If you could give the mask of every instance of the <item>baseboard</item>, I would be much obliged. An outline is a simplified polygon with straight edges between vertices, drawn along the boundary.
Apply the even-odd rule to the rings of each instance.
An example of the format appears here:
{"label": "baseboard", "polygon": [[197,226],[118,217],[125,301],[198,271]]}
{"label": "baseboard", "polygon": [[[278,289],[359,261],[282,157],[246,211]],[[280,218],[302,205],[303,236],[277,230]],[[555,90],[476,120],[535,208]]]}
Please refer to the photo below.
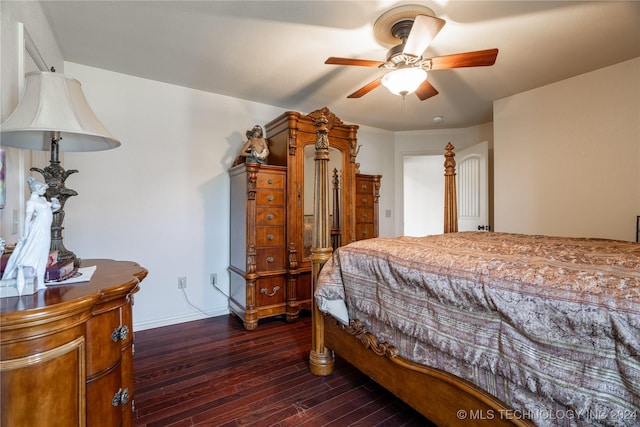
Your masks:
{"label": "baseboard", "polygon": [[227,307],[220,308],[217,308],[207,312],[208,315],[198,311],[178,316],[163,318],[140,322],[134,322],[133,327],[135,331],[139,331],[178,324],[203,319],[210,317],[215,317],[223,315],[228,315],[229,311]]}

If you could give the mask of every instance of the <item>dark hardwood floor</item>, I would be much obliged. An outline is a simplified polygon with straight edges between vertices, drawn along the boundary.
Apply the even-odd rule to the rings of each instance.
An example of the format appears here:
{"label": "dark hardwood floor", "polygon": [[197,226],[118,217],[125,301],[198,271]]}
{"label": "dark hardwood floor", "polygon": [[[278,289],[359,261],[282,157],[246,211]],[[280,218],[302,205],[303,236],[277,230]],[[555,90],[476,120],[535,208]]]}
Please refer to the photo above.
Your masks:
{"label": "dark hardwood floor", "polygon": [[311,341],[311,323],[309,315],[290,325],[280,318],[261,320],[257,330],[245,332],[239,319],[231,316],[221,316],[182,324],[136,332],[134,365],[135,379],[135,425],[139,427],[172,426],[341,426],[429,426],[427,420],[343,360],[337,357],[334,374],[326,377],[316,377],[309,372],[307,364]]}

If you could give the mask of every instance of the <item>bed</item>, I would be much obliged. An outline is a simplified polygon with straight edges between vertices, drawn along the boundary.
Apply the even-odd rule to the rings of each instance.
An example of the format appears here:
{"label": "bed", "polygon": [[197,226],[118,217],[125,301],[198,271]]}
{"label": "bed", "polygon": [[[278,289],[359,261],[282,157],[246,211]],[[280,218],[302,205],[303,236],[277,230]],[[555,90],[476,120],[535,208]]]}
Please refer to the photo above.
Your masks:
{"label": "bed", "polygon": [[330,375],[335,353],[348,361],[438,425],[640,426],[640,245],[631,242],[489,232],[456,232],[455,203],[455,165],[451,146],[445,156],[446,183],[445,226],[447,232],[439,236],[379,238],[355,242],[331,251],[329,232],[330,226],[326,203],[328,180],[324,151],[329,143],[321,117],[317,124],[316,159],[316,201],[312,255],[314,296],[312,350],[310,354],[310,371],[317,375]]}

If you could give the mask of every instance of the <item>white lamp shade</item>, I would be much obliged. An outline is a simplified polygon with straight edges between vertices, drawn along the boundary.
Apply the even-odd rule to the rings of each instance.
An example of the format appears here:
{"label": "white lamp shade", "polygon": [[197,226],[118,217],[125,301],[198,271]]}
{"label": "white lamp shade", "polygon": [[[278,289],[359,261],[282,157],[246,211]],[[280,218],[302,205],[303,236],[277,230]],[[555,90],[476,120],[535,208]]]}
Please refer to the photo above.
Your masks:
{"label": "white lamp shade", "polygon": [[52,132],[60,132],[59,151],[75,152],[105,150],[118,147],[122,144],[104,127],[90,107],[82,91],[80,81],[60,74],[49,72],[34,72],[26,75],[26,81],[23,95],[17,108],[0,127],[0,145],[33,150],[49,151],[51,147]]}
{"label": "white lamp shade", "polygon": [[393,93],[397,95],[406,95],[412,93],[427,79],[427,73],[423,69],[412,67],[407,68],[401,68],[390,72],[383,76],[382,80],[382,84],[386,87]]}

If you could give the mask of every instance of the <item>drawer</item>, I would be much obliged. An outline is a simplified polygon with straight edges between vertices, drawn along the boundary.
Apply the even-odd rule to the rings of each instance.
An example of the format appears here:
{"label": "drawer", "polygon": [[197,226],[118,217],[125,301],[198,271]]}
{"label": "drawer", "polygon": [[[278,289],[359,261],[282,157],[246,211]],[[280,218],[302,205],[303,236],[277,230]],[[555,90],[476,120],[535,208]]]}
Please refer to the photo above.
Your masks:
{"label": "drawer", "polygon": [[121,341],[121,329],[120,308],[115,308],[94,316],[86,323],[87,347],[87,375],[88,379],[95,375],[112,367],[116,364],[120,362],[122,352]]}
{"label": "drawer", "polygon": [[257,206],[284,206],[285,197],[283,191],[279,191],[259,190],[256,195],[256,202]]}
{"label": "drawer", "polygon": [[119,364],[103,376],[87,382],[86,393],[86,408],[87,426],[120,426],[122,422],[122,404],[128,402],[129,398],[128,394],[129,390],[125,390],[122,386],[121,367]]}
{"label": "drawer", "polygon": [[256,268],[258,272],[281,270],[285,268],[285,251],[283,246],[279,248],[264,248],[256,249]]}
{"label": "drawer", "polygon": [[124,348],[131,345],[133,341],[133,326],[132,317],[133,295],[128,295],[126,298],[127,302],[130,302],[121,307],[121,316],[120,337],[121,347]]}
{"label": "drawer", "polygon": [[261,278],[256,281],[256,298],[258,307],[262,307],[281,303],[285,302],[286,296],[286,291],[285,287],[286,281],[285,277],[270,277],[266,278]]}
{"label": "drawer", "polygon": [[121,407],[123,418],[122,427],[133,426],[133,421],[132,404],[134,397],[134,392],[133,375],[127,375],[126,372],[133,372],[133,350],[132,343],[125,348],[123,348],[123,352],[121,366],[122,378],[121,385],[123,390],[127,390],[128,396],[121,395]]}
{"label": "drawer", "polygon": [[283,226],[285,219],[285,213],[284,208],[278,207],[257,207],[256,210],[256,226]]}
{"label": "drawer", "polygon": [[355,236],[357,240],[361,240],[370,238],[375,237],[373,224],[356,224],[356,234]]}
{"label": "drawer", "polygon": [[256,227],[256,247],[272,246],[275,247],[275,246],[284,247],[285,241],[285,232],[284,227]]}
{"label": "drawer", "polygon": [[363,181],[365,182],[361,181],[356,183],[356,193],[359,194],[372,194],[374,189],[374,184],[373,182]]}
{"label": "drawer", "polygon": [[256,184],[256,188],[261,188],[259,189],[267,188],[284,190],[285,184],[285,174],[260,173],[257,177]]}
{"label": "drawer", "polygon": [[358,207],[356,209],[356,214],[355,219],[356,223],[373,223],[374,219],[374,209],[365,207],[366,208]]}
{"label": "drawer", "polygon": [[356,206],[370,207],[373,208],[373,197],[374,196],[370,195],[357,194],[356,197]]}

